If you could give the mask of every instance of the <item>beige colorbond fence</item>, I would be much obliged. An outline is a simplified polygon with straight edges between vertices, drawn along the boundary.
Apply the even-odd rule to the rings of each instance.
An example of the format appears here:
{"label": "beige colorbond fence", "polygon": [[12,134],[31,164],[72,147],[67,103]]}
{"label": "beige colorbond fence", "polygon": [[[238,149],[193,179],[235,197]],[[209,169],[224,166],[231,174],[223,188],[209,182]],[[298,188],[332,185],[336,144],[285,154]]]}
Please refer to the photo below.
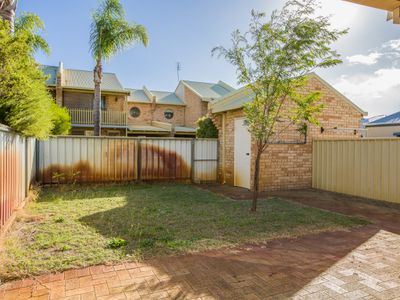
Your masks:
{"label": "beige colorbond fence", "polygon": [[28,194],[31,182],[35,174],[35,139],[22,137],[5,126],[0,124],[0,236],[12,219],[16,208],[20,207],[23,203]]}
{"label": "beige colorbond fence", "polygon": [[38,157],[37,162],[37,178],[39,182],[44,184],[71,182],[111,182],[143,180],[192,180],[196,182],[217,181],[217,151],[218,141],[213,139],[148,138],[104,137],[88,137],[66,136],[64,137],[53,137],[45,141],[38,141],[37,146]]}
{"label": "beige colorbond fence", "polygon": [[400,139],[370,139],[348,140],[315,140],[313,143],[313,188],[325,190],[357,196],[374,199],[400,203]]}

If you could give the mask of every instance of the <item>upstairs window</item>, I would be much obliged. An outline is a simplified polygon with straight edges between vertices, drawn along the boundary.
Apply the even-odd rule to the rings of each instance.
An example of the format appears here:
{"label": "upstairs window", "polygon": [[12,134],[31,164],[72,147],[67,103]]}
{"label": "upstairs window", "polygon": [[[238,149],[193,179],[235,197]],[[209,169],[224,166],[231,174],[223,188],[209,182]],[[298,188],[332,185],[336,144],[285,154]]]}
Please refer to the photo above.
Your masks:
{"label": "upstairs window", "polygon": [[169,109],[164,112],[164,116],[167,120],[171,120],[174,116],[174,112],[171,110]]}
{"label": "upstairs window", "polygon": [[138,118],[140,116],[141,112],[139,108],[137,107],[132,107],[129,112],[131,117],[134,118]]}

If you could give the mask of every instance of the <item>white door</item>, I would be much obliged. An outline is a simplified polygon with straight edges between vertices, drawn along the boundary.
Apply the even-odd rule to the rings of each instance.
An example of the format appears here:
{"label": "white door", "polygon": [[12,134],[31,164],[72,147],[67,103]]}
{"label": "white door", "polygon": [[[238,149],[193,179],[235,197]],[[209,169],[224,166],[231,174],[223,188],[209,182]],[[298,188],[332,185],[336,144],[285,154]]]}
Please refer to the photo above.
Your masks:
{"label": "white door", "polygon": [[240,187],[250,189],[250,173],[251,169],[250,165],[251,161],[251,136],[247,129],[244,117],[239,119],[235,119],[234,138],[234,185]]}

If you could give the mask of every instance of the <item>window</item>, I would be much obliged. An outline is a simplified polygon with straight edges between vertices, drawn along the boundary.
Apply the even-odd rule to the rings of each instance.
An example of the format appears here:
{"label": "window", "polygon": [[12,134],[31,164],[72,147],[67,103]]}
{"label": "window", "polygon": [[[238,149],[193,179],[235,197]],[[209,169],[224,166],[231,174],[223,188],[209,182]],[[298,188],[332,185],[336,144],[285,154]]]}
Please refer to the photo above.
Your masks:
{"label": "window", "polygon": [[169,120],[173,118],[174,116],[174,112],[171,110],[169,109],[165,111],[164,114],[165,118]]}
{"label": "window", "polygon": [[141,112],[139,108],[137,107],[132,107],[130,110],[130,116],[134,118],[138,118],[140,116]]}
{"label": "window", "polygon": [[101,110],[105,110],[107,109],[106,106],[106,98],[105,96],[101,96],[101,101],[100,106]]}

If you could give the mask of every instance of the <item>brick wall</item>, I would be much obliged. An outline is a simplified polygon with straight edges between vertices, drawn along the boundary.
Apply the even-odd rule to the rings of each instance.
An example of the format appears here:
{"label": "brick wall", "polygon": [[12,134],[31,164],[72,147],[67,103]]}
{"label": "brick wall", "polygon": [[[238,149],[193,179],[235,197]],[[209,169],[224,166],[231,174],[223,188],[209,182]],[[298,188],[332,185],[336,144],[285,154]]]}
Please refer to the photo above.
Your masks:
{"label": "brick wall", "polygon": [[[316,138],[333,138],[348,137],[359,138],[352,130],[340,130],[342,128],[360,128],[361,113],[343,99],[334,91],[316,78],[312,77],[309,81],[307,86],[304,92],[321,91],[321,101],[324,105],[324,109],[319,118],[320,126],[309,126],[307,143],[302,145],[287,144],[279,145],[270,145],[267,150],[262,156],[261,161],[260,184],[260,190],[270,190],[304,188],[311,188],[312,180],[312,140]],[[217,114],[212,116],[214,122],[219,129],[220,151],[220,164],[218,170],[221,181],[233,185],[234,183],[234,119],[244,116],[242,110],[225,112],[225,135],[223,132],[223,119],[222,114]],[[254,155],[252,155],[251,174],[251,178],[253,175]],[[255,154],[255,148],[253,143],[252,148],[252,154]],[[321,134],[321,127],[325,129]],[[334,130],[335,126],[338,130]]]}
{"label": "brick wall", "polygon": [[[161,122],[170,123],[176,125],[184,125],[185,106],[170,105],[161,105],[159,104],[155,106],[155,109],[152,109],[153,105],[149,103],[128,103],[128,124],[133,125],[149,124],[153,121],[157,121]],[[134,107],[139,108],[141,112],[140,116],[136,118],[131,117],[129,113],[130,109]],[[174,117],[169,120],[165,118],[164,113],[167,110],[172,110],[174,113]]]}
{"label": "brick wall", "polygon": [[192,127],[197,127],[196,121],[201,117],[207,114],[208,104],[208,103],[204,101],[197,95],[184,85],[183,96],[184,94],[184,101],[186,105],[185,116],[185,126]]}

